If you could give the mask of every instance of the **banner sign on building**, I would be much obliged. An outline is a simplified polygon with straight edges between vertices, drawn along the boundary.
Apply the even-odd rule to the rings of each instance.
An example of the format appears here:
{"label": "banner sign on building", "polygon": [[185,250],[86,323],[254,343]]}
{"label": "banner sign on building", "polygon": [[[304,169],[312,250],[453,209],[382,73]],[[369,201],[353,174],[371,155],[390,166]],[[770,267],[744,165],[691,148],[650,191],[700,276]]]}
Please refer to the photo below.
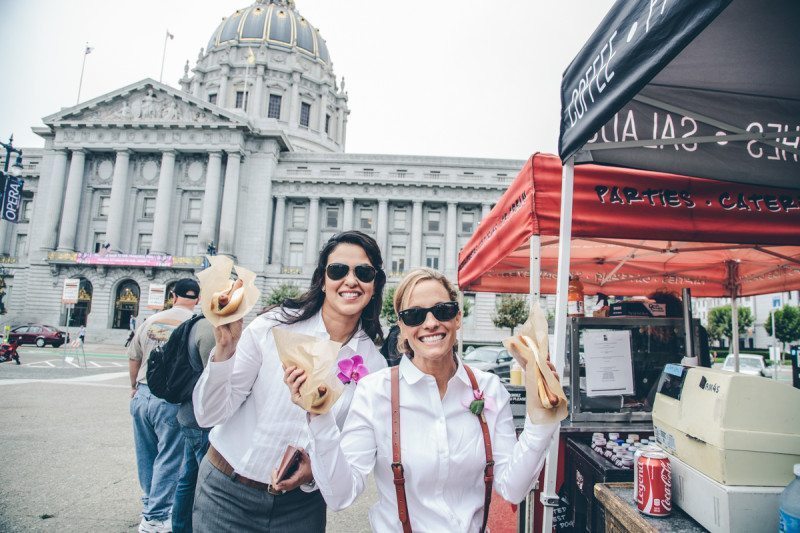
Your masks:
{"label": "banner sign on building", "polygon": [[24,183],[23,179],[16,177],[7,175],[4,188],[1,208],[2,210],[2,219],[12,223],[18,223],[21,219],[22,191]]}
{"label": "banner sign on building", "polygon": [[80,264],[95,265],[122,266],[149,267],[173,267],[173,257],[168,255],[145,255],[123,254],[108,254],[104,255],[92,253],[78,253],[76,257],[76,263]]}
{"label": "banner sign on building", "polygon": [[80,279],[75,279],[69,278],[64,280],[64,283],[62,295],[62,303],[66,305],[72,305],[77,304],[79,297]]}
{"label": "banner sign on building", "polygon": [[164,308],[166,288],[166,284],[150,283],[147,304],[147,309],[157,310],[161,310]]}

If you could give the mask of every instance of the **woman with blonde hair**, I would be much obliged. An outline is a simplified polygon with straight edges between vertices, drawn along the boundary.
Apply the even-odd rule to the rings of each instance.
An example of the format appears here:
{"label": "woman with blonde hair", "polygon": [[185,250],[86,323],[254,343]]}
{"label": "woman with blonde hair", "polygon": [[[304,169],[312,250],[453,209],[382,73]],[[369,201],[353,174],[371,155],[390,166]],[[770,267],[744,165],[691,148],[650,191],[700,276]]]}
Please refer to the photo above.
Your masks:
{"label": "woman with blonde hair", "polygon": [[[411,271],[395,290],[394,305],[400,328],[398,347],[404,354],[399,365],[366,376],[360,381],[341,434],[332,415],[308,415],[311,439],[310,452],[314,478],[328,506],[335,511],[350,506],[363,490],[367,476],[373,471],[380,500],[370,509],[370,522],[374,531],[484,531],[493,488],[509,502],[518,503],[530,492],[544,462],[544,455],[558,424],[534,425],[526,418],[524,431],[517,441],[509,401],[510,396],[496,375],[468,368],[453,351],[462,317],[454,287],[440,272],[425,268]],[[294,401],[299,401],[299,387],[306,379],[303,371],[291,366],[284,373]]]}

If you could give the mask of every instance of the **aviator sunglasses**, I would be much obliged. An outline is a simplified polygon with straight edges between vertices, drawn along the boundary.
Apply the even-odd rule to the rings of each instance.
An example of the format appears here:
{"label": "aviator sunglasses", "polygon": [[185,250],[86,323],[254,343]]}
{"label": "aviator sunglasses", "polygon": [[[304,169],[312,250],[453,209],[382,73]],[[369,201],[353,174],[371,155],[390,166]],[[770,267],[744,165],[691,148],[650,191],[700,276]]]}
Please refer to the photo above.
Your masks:
{"label": "aviator sunglasses", "polygon": [[[360,282],[369,283],[373,281],[377,274],[377,270],[372,266],[368,264],[362,264],[354,266],[353,269],[355,276]],[[347,276],[350,270],[350,266],[342,263],[332,263],[326,266],[326,273],[329,279],[336,281],[340,280]]]}
{"label": "aviator sunglasses", "polygon": [[399,312],[398,317],[408,326],[413,327],[421,325],[425,320],[429,311],[439,322],[444,322],[452,320],[458,314],[459,308],[458,302],[451,301],[449,302],[438,303],[431,307],[426,308],[416,307],[410,308]]}

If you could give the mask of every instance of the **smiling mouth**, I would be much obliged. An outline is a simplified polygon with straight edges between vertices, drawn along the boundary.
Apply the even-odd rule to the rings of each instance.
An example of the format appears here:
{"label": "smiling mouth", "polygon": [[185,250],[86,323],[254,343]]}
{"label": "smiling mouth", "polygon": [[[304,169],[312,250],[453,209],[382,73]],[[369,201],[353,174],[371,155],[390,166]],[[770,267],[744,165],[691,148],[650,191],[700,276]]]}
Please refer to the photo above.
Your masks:
{"label": "smiling mouth", "polygon": [[433,344],[443,340],[445,336],[444,333],[438,333],[438,334],[423,336],[419,337],[420,342],[424,344]]}
{"label": "smiling mouth", "polygon": [[351,301],[357,300],[362,294],[361,292],[353,291],[343,291],[338,293],[340,297],[341,297],[346,300]]}

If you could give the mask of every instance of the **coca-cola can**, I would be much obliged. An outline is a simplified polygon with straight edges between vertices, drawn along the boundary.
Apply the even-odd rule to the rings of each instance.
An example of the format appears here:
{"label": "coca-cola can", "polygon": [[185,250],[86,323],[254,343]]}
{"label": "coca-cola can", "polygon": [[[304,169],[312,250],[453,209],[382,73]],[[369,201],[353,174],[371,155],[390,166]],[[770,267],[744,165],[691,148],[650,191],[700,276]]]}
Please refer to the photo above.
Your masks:
{"label": "coca-cola can", "polygon": [[648,451],[640,456],[637,463],[638,473],[637,486],[635,487],[638,510],[644,514],[657,517],[669,516],[671,509],[671,471],[668,457],[664,453]]}

